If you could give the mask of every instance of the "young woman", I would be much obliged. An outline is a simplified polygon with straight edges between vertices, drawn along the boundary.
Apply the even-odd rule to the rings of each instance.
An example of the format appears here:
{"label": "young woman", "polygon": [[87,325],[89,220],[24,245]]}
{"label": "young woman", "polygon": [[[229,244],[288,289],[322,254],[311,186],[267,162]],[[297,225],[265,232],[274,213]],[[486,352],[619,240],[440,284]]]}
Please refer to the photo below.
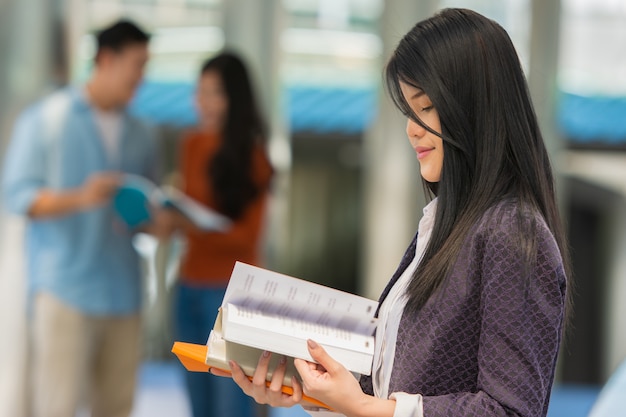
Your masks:
{"label": "young woman", "polygon": [[279,367],[269,388],[263,384],[269,356],[262,356],[252,382],[248,381],[235,363],[231,364],[234,380],[257,402],[286,407],[300,402],[303,393],[319,399],[346,416],[546,416],[567,303],[568,252],[558,212],[550,164],[518,58],[509,37],[500,25],[474,12],[461,9],[447,9],[418,24],[402,39],[386,67],[386,84],[397,107],[407,116],[407,135],[419,161],[423,183],[434,199],[427,205],[416,236],[381,297],[372,374],[358,381],[313,341],[309,341],[309,351],[317,363],[295,360],[302,382],[294,381],[294,395],[288,396],[277,391],[283,368]]}
{"label": "young woman", "polygon": [[[182,140],[180,165],[184,192],[199,202],[224,214],[234,220],[231,228],[225,233],[217,232],[209,233],[198,230],[180,216],[172,221],[186,232],[186,251],[182,260],[175,304],[177,340],[204,344],[213,325],[234,265],[237,260],[252,264],[259,264],[259,250],[264,214],[272,170],[264,149],[265,126],[258,110],[247,70],[240,58],[232,53],[222,53],[209,60],[203,65],[198,83],[196,99],[200,123],[197,129],[187,133]],[[230,382],[204,374],[185,372],[194,417],[204,417],[218,415],[234,415],[246,417],[254,414],[254,403]]]}

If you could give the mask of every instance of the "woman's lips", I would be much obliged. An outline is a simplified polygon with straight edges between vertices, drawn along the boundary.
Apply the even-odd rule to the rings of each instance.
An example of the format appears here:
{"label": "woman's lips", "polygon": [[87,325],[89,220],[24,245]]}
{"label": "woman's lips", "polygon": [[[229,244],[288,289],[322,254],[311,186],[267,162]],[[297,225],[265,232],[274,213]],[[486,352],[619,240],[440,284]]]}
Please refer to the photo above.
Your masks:
{"label": "woman's lips", "polygon": [[416,147],[415,149],[417,154],[417,158],[420,159],[422,159],[426,157],[434,148],[428,147]]}

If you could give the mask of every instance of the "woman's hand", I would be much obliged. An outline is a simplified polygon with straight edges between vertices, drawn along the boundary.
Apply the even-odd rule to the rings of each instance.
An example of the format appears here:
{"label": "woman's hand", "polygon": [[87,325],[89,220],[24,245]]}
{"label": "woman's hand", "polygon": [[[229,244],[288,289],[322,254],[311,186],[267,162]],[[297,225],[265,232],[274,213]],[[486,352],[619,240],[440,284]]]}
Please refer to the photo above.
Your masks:
{"label": "woman's hand", "polygon": [[340,412],[348,416],[392,416],[395,408],[395,401],[375,398],[364,393],[354,375],[342,365],[330,357],[324,349],[314,341],[308,340],[308,350],[312,357],[317,363],[296,359],[294,363],[301,377],[304,394],[320,400],[336,411]]}
{"label": "woman's hand", "polygon": [[347,407],[357,407],[361,405],[367,396],[363,392],[356,378],[342,365],[330,357],[322,347],[312,340],[307,341],[309,353],[317,363],[310,362],[300,359],[294,361],[295,366],[302,379],[303,389],[304,393],[323,402],[335,410],[345,414]]}
{"label": "woman's hand", "polygon": [[282,392],[283,381],[286,369],[286,358],[282,357],[272,376],[269,386],[265,383],[271,356],[271,352],[265,351],[260,358],[254,374],[251,380],[246,376],[241,368],[234,361],[230,361],[229,364],[232,374],[233,379],[245,393],[253,398],[258,404],[268,404],[274,407],[291,407],[299,403],[302,399],[302,386],[296,378],[292,376],[292,381],[293,394],[289,395]]}

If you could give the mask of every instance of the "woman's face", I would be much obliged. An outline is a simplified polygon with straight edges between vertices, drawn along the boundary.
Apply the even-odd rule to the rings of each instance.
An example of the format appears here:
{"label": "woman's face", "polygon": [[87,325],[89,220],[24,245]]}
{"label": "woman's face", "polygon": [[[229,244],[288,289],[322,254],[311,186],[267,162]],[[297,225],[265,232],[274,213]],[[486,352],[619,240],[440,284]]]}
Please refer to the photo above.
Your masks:
{"label": "woman's face", "polygon": [[222,83],[220,75],[215,71],[207,71],[201,75],[198,83],[196,95],[196,102],[199,114],[201,127],[206,130],[218,132],[222,130],[225,122],[228,108],[228,99]]}
{"label": "woman's face", "polygon": [[[407,127],[406,129],[410,144],[415,150],[420,166],[420,171],[422,176],[426,181],[435,183],[440,181],[444,155],[443,140],[438,136],[430,132],[416,122],[409,118],[407,122]],[[406,101],[414,112],[423,122],[426,125],[436,132],[441,134],[441,129],[440,120],[437,111],[433,106],[428,96],[420,89],[402,82],[400,84],[403,95]]]}

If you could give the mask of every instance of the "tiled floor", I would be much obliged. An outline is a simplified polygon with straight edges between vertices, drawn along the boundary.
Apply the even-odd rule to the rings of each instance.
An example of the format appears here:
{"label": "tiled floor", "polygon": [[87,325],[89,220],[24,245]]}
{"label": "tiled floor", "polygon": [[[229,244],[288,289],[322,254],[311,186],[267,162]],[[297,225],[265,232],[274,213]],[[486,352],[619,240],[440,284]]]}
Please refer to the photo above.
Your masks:
{"label": "tiled floor", "polygon": [[[133,412],[132,417],[190,417],[189,406],[184,392],[181,365],[177,362],[145,362],[141,369],[140,382],[135,411]],[[586,417],[597,396],[599,388],[582,386],[558,386],[553,390],[548,417]],[[270,411],[270,417],[304,417],[309,416],[299,406],[291,409],[278,408]]]}
{"label": "tiled floor", "polygon": [[[131,417],[191,417],[188,401],[183,388],[183,368],[176,360],[171,362],[145,362],[140,370],[139,385],[136,400],[136,405]],[[299,406],[291,409],[271,409],[268,417],[309,417]]]}
{"label": "tiled floor", "polygon": [[148,362],[143,364],[139,378],[139,385],[136,399],[135,408],[131,417],[157,417],[166,416],[187,417],[191,416],[187,398],[183,386],[183,375],[180,366],[177,362]]}
{"label": "tiled floor", "polygon": [[[147,362],[143,364],[140,375],[135,409],[130,417],[191,417],[188,401],[183,388],[182,366],[177,362]],[[309,416],[299,406],[291,409],[272,409],[267,417],[305,417]]]}

